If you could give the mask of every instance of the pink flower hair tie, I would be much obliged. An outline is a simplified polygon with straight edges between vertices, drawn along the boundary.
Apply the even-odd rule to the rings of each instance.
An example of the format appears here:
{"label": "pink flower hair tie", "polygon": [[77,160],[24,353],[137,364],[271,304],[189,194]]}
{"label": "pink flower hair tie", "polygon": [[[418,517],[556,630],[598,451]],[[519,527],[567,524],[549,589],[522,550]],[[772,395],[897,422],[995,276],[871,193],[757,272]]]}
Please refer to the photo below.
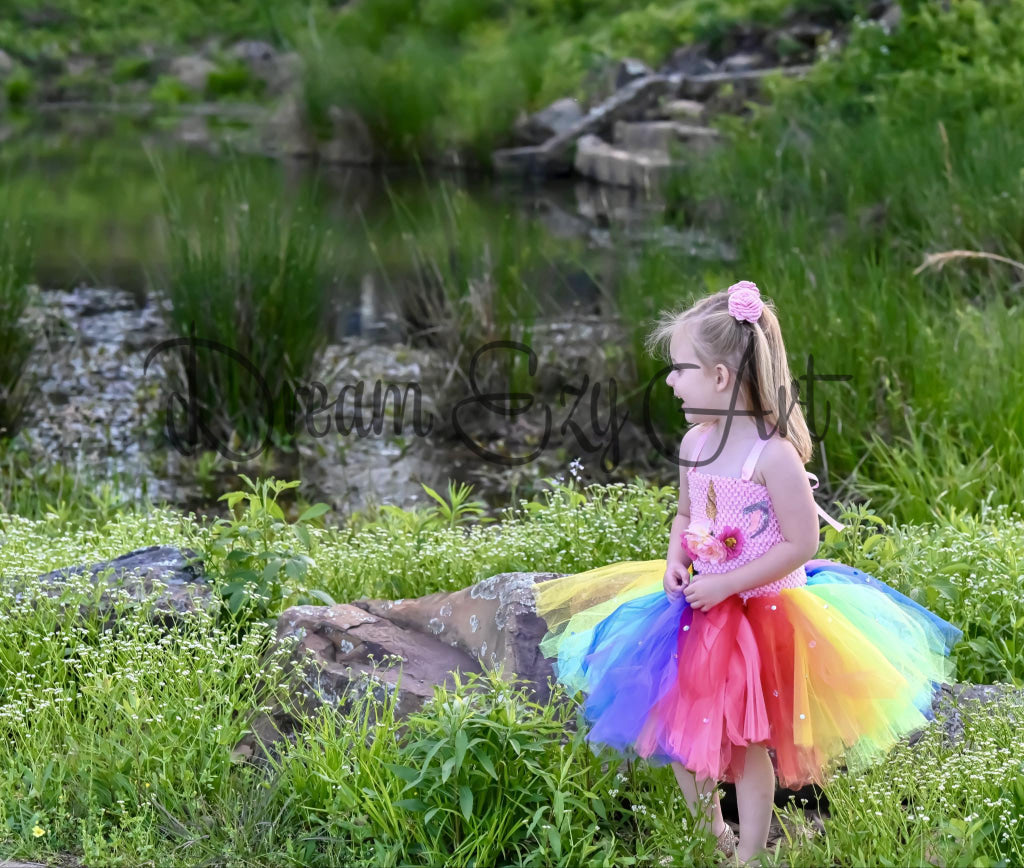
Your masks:
{"label": "pink flower hair tie", "polygon": [[732,285],[728,289],[729,298],[728,303],[729,313],[738,321],[746,321],[755,323],[759,320],[764,307],[757,285],[750,281],[744,280]]}

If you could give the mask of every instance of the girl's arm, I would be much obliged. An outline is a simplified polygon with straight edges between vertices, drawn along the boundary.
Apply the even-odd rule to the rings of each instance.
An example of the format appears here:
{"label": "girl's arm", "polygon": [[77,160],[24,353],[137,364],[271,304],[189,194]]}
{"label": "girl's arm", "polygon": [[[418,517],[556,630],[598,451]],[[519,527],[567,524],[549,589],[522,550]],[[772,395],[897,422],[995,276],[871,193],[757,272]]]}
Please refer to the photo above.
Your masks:
{"label": "girl's arm", "polygon": [[681,543],[681,536],[688,529],[690,522],[690,504],[688,492],[688,456],[692,453],[699,426],[694,425],[686,433],[682,439],[679,450],[680,468],[679,494],[677,512],[672,521],[668,550],[666,557],[668,569],[674,564],[680,564],[686,569],[693,561]]}
{"label": "girl's arm", "polygon": [[732,593],[739,593],[776,580],[801,567],[817,553],[820,533],[816,506],[804,467],[795,448],[790,442],[783,439],[774,439],[763,449],[760,465],[783,538],[763,555],[721,576]]}

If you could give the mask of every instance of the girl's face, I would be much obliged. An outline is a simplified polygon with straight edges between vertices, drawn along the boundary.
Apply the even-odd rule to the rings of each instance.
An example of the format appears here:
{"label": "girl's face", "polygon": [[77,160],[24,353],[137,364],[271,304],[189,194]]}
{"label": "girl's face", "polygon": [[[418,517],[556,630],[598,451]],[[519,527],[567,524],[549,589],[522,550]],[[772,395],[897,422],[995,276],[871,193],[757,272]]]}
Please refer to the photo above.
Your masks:
{"label": "girl's face", "polygon": [[721,413],[699,411],[727,410],[729,402],[730,373],[724,365],[717,365],[710,370],[701,366],[685,329],[678,329],[670,344],[670,354],[673,365],[684,365],[671,371],[666,378],[666,383],[681,402],[687,423],[714,422],[721,418]]}

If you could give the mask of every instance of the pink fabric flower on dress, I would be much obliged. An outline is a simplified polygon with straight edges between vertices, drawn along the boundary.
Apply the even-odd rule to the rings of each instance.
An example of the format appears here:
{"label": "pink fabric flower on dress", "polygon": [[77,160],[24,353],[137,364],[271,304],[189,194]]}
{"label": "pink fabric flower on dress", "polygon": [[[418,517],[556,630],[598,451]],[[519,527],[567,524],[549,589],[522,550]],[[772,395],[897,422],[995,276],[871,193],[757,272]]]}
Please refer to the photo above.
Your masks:
{"label": "pink fabric flower on dress", "polygon": [[706,522],[699,521],[691,524],[687,531],[682,534],[683,544],[692,559],[715,564],[721,563],[727,559],[728,552],[725,545],[711,533],[710,525]]}
{"label": "pink fabric flower on dress", "polygon": [[758,287],[752,281],[741,281],[729,287],[728,292],[729,296],[728,305],[729,313],[739,321],[747,321],[755,324],[759,319],[763,310],[763,304]]}
{"label": "pink fabric flower on dress", "polygon": [[726,548],[722,542],[713,536],[709,536],[701,539],[694,549],[698,559],[714,564],[719,564],[727,559],[727,552]]}
{"label": "pink fabric flower on dress", "polygon": [[727,526],[718,534],[718,538],[727,550],[726,560],[731,560],[740,555],[742,551],[744,537],[741,529],[733,526]]}
{"label": "pink fabric flower on dress", "polygon": [[742,552],[744,536],[739,527],[727,526],[716,536],[711,531],[711,526],[705,521],[696,521],[681,536],[683,545],[692,560],[702,560],[709,563],[718,564],[735,558]]}

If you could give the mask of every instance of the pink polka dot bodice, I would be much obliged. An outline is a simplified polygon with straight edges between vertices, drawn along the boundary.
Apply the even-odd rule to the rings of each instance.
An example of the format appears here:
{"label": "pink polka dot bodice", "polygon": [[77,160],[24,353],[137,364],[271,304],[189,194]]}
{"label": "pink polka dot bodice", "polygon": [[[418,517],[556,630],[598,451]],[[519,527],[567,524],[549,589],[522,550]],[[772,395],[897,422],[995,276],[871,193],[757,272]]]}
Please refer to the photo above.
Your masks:
{"label": "pink polka dot bodice", "polygon": [[[707,521],[713,535],[720,536],[724,529],[733,528],[739,531],[739,552],[733,558],[716,563],[698,558],[693,559],[694,571],[704,574],[726,573],[761,556],[783,539],[767,487],[750,480],[756,461],[767,440],[758,439],[746,459],[741,479],[703,473],[691,467],[687,474],[692,527],[698,521]],[[806,570],[802,567],[774,581],[740,593],[741,599],[775,593],[783,589],[806,585]],[[710,425],[698,440],[695,459],[699,457],[705,441],[712,430]]]}

